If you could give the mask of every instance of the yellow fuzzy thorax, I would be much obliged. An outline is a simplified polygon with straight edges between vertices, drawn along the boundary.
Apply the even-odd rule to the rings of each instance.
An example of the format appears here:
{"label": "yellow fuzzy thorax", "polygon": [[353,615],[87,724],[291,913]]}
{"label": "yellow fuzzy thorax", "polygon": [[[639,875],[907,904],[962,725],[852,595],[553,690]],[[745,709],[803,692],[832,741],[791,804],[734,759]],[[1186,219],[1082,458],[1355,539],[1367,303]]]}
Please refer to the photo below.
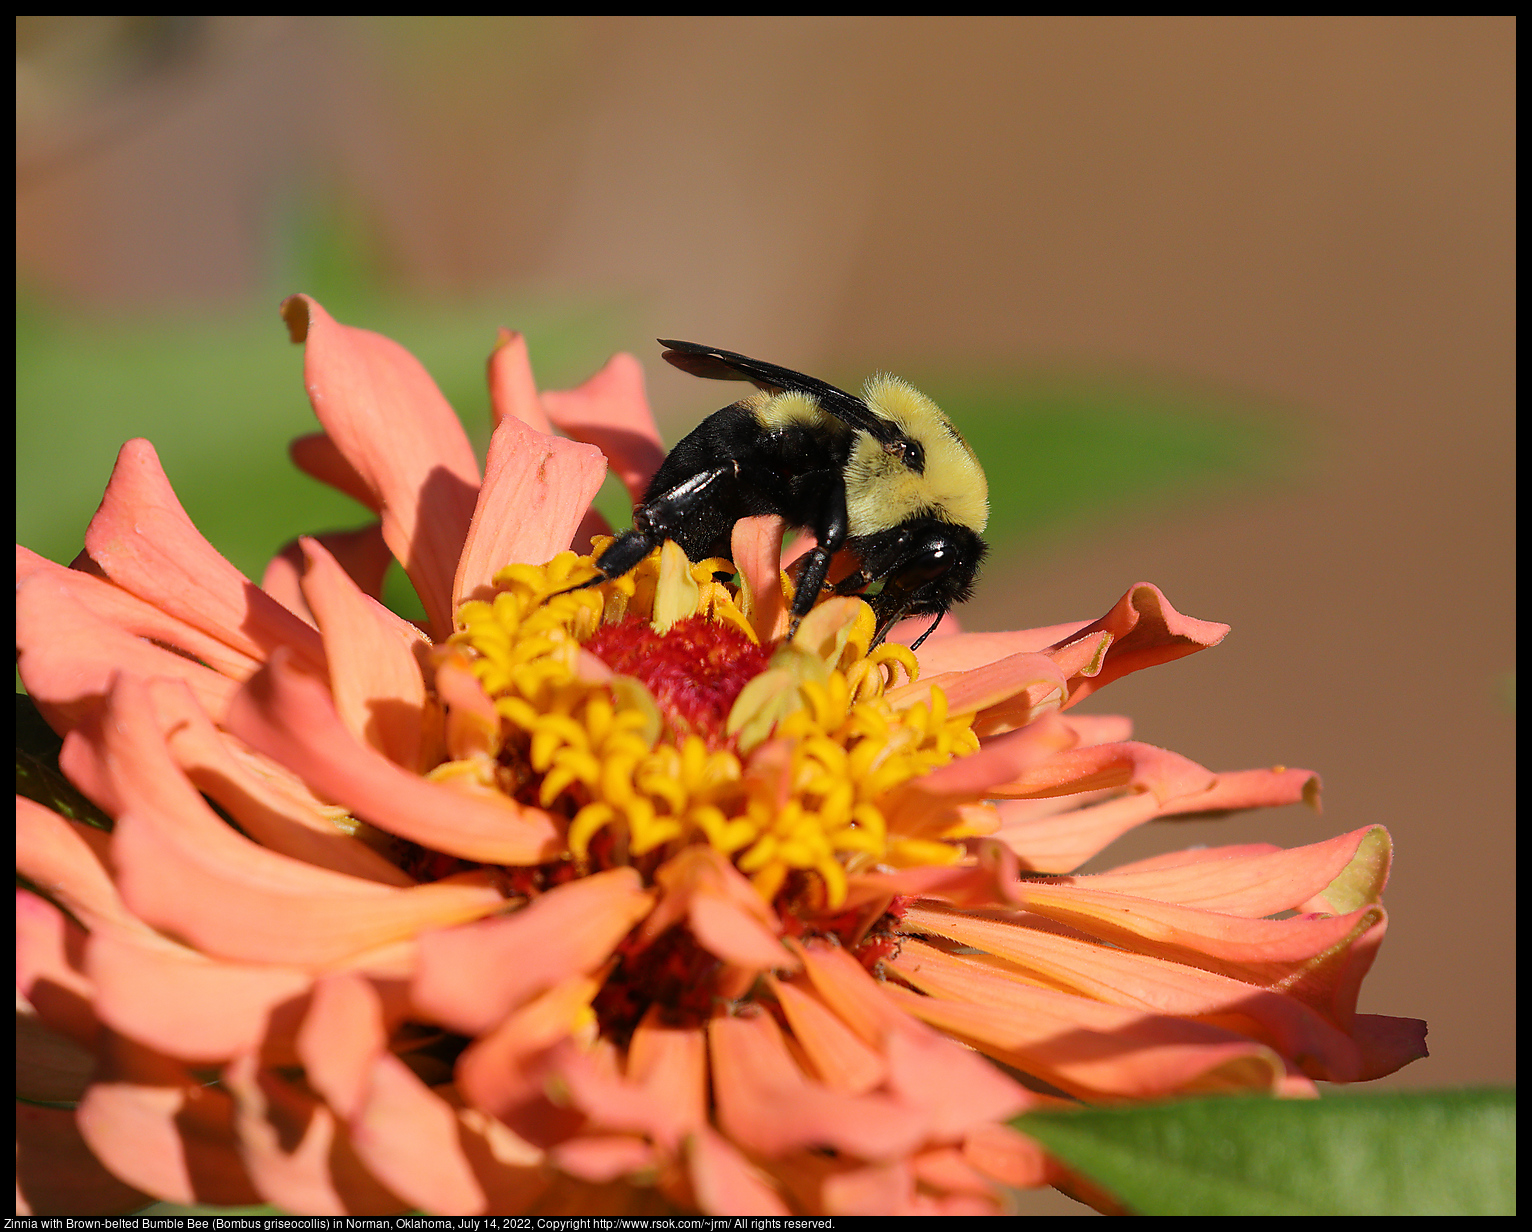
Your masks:
{"label": "yellow fuzzy thorax", "polygon": [[924,473],[913,472],[867,434],[857,434],[845,473],[848,516],[852,535],[864,535],[889,529],[916,517],[931,515],[982,534],[988,522],[988,489],[985,474],[962,436],[931,399],[897,377],[881,373],[867,381],[862,397],[877,414],[893,422],[925,449]]}

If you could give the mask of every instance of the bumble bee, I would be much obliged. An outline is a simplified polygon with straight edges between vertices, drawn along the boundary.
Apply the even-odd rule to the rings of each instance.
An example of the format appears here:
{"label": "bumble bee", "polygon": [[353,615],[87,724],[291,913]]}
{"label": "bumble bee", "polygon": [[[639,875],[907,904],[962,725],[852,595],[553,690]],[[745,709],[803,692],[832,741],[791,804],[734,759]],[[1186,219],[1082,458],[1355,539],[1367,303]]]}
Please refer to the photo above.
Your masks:
{"label": "bumble bee", "polygon": [[878,619],[873,645],[880,643],[898,619],[935,613],[936,619],[914,644],[924,641],[949,608],[969,596],[986,546],[981,536],[988,521],[987,481],[982,468],[957,430],[930,399],[894,376],[878,375],[866,381],[861,398],[811,377],[731,352],[687,342],[660,339],[667,362],[698,377],[750,381],[762,391],[711,414],[669,453],[633,514],[633,528],[620,534],[594,562],[600,574],[588,584],[622,576],[667,538],[676,542],[692,561],[731,554],[730,538],[736,520],[769,513],[813,534],[817,543],[800,564],[792,606],[789,640],[824,588],[832,557],[845,546],[855,554],[860,566],[832,586],[834,594],[863,594]]}

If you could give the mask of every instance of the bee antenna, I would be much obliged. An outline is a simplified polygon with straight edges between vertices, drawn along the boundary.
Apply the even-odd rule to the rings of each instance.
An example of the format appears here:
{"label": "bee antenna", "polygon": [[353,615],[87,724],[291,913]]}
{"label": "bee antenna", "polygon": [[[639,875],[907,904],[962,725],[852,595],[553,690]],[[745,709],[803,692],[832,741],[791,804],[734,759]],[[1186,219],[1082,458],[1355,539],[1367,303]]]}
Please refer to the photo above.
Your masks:
{"label": "bee antenna", "polygon": [[918,648],[934,631],[947,613],[944,611],[938,613],[935,621],[911,644],[909,648],[912,652]]}

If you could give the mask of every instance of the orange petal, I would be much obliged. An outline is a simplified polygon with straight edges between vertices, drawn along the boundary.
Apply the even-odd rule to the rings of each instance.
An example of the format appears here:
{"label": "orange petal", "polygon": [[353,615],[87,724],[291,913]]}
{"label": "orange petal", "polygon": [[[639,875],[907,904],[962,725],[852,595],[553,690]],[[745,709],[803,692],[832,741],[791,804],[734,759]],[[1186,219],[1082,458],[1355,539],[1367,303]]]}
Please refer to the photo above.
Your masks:
{"label": "orange petal", "polygon": [[518,562],[543,564],[568,547],[605,475],[605,462],[597,448],[536,432],[514,417],[506,417],[496,427],[489,446],[485,478],[455,576],[452,593],[455,604],[472,597],[491,598],[492,576],[507,564]]}
{"label": "orange petal", "polygon": [[915,1178],[924,1186],[940,1191],[990,1197],[994,1192],[992,1183],[976,1170],[960,1149],[954,1147],[943,1147],[921,1152],[912,1158],[911,1163]]}
{"label": "orange petal", "polygon": [[641,502],[649,483],[662,462],[665,453],[646,398],[642,365],[630,354],[618,353],[597,373],[572,391],[544,391],[541,402],[555,425],[571,438],[597,446],[604,455],[636,505]]}
{"label": "orange petal", "polygon": [[1387,883],[1391,864],[1392,840],[1387,830],[1380,826],[1369,828],[1356,846],[1349,862],[1324,889],[1298,906],[1304,912],[1330,913],[1343,912],[1364,904],[1378,902]]}
{"label": "orange petal", "polygon": [[915,1214],[915,1179],[908,1160],[901,1159],[868,1167],[848,1167],[826,1176],[822,1185],[820,1200],[826,1212],[836,1216],[907,1216]]}
{"label": "orange petal", "polygon": [[345,456],[328,433],[321,432],[294,438],[289,445],[290,458],[299,469],[313,478],[351,497],[374,514],[381,513],[381,498]]}
{"label": "orange petal", "polygon": [[295,1041],[307,1081],[342,1118],[352,1120],[363,1103],[376,1061],[386,1052],[388,1039],[382,999],[369,981],[354,972],[344,971],[327,974],[314,983],[313,994]]}
{"label": "orange petal", "polygon": [[887,873],[852,874],[848,879],[847,906],[878,905],[878,915],[895,896],[932,897],[960,906],[973,907],[1013,904],[1019,896],[1018,868],[1016,858],[1002,845],[986,839],[969,839],[967,844],[977,857],[959,864],[940,866],[918,866]]}
{"label": "orange petal", "polygon": [[998,1197],[980,1198],[974,1195],[960,1194],[950,1194],[937,1198],[932,1198],[918,1191],[914,1200],[914,1215],[930,1217],[957,1217],[994,1216],[1004,1212]]}
{"label": "orange petal", "polygon": [[135,439],[122,447],[101,504],[85,534],[86,551],[108,578],[134,595],[256,660],[264,659],[278,646],[286,646],[307,669],[323,669],[323,652],[315,631],[239,573],[197,530],[178,501],[149,442]]}
{"label": "orange petal", "polygon": [[105,831],[65,818],[29,798],[16,797],[16,869],[41,891],[67,908],[69,912],[88,926],[101,917],[124,924],[137,923],[124,905],[106,868],[110,836]]}
{"label": "orange petal", "polygon": [[806,1148],[829,1147],[866,1159],[889,1159],[905,1154],[919,1142],[925,1130],[921,1119],[895,1100],[881,1094],[849,1095],[807,1080],[788,1051],[780,1030],[767,1014],[751,1016],[714,1018],[709,1024],[714,1096],[718,1111],[718,1123],[730,1139],[749,1152],[774,1157]]}
{"label": "orange petal", "polygon": [[1063,645],[1050,647],[1043,657],[1048,658],[1066,679],[1072,682],[1082,678],[1094,677],[1099,674],[1113,640],[1113,634],[1104,630],[1069,638]]}
{"label": "orange petal", "polygon": [[49,1107],[18,1101],[16,1105],[16,1214],[41,1217],[128,1214],[152,1203],[153,1195],[128,1185],[104,1168],[83,1141],[74,1109]]}
{"label": "orange petal", "polygon": [[434,682],[437,697],[446,710],[445,743],[449,759],[456,760],[494,756],[499,748],[500,717],[482,684],[473,673],[465,656],[460,651],[450,651],[437,661]]}
{"label": "orange petal", "polygon": [[94,1006],[103,1021],[121,1033],[168,1056],[195,1063],[223,1061],[241,1051],[265,1048],[276,1064],[293,1062],[292,1037],[312,976],[301,969],[269,964],[235,964],[211,960],[168,940],[103,925],[92,931],[86,951],[86,971],[95,986]]}
{"label": "orange petal", "polygon": [[[95,990],[83,970],[83,954],[88,933],[52,904],[21,888],[16,891],[16,976],[18,997],[25,999],[43,1029],[87,1047],[93,1046],[100,1024],[91,1003]],[[44,1041],[52,1059],[67,1063],[67,1057]],[[18,1044],[18,1089],[23,1089],[22,1054]],[[34,1081],[51,1084],[58,1076],[40,1072]],[[31,1056],[26,1058],[29,1072],[33,1065]]]}
{"label": "orange petal", "polygon": [[[698,1027],[671,1027],[664,1024],[657,1007],[652,1007],[636,1029],[628,1048],[627,1066],[629,1078],[663,1097],[665,1120],[679,1129],[689,1130],[705,1124],[707,1119],[707,1046],[704,1032]],[[664,1145],[673,1146],[662,1134],[659,1139]]]}
{"label": "orange petal", "polygon": [[1032,917],[985,918],[916,907],[905,916],[908,926],[963,942],[1016,965],[946,953],[910,938],[900,959],[918,967],[931,988],[939,976],[944,997],[983,1001],[994,978],[1011,978],[1143,1012],[1197,1019],[1267,1044],[1312,1077],[1333,1081],[1353,1081],[1360,1068],[1360,1050],[1335,1024],[1295,998],[1222,975],[1152,957],[1104,947],[1050,932]]}
{"label": "orange petal", "polygon": [[768,970],[794,966],[793,960],[770,929],[763,927],[751,912],[724,898],[703,892],[692,897],[688,917],[690,929],[697,942],[705,949],[734,966],[755,970]]}
{"label": "orange petal", "polygon": [[731,538],[732,559],[740,574],[744,613],[762,646],[786,634],[789,613],[781,582],[781,550],[785,526],[783,519],[775,514],[741,519],[735,523]]}
{"label": "orange petal", "polygon": [[1082,808],[1077,797],[1063,796],[1033,800],[1004,800],[997,805],[1002,827],[992,836],[1014,852],[1023,868],[1032,871],[1067,873],[1091,858],[1125,833],[1162,814],[1162,806],[1150,792],[1110,797]]}
{"label": "orange petal", "polygon": [[181,681],[156,679],[148,684],[153,710],[174,760],[195,787],[215,802],[248,835],[265,848],[316,867],[393,886],[415,885],[415,880],[359,838],[338,826],[333,806],[324,806],[302,783],[283,768],[253,754],[235,738],[215,728]]}
{"label": "orange petal", "polygon": [[537,1146],[552,1145],[579,1131],[588,1118],[562,1100],[556,1104],[549,1097],[549,1087],[555,1084],[563,1058],[557,1046],[569,1040],[590,1013],[590,1003],[601,983],[597,978],[576,975],[564,980],[477,1038],[459,1058],[456,1071],[457,1088],[469,1104],[495,1117],[523,1140]]}
{"label": "orange petal", "polygon": [[653,900],[631,868],[616,868],[555,887],[519,911],[421,937],[420,962],[412,994],[415,1003],[436,1020],[470,1035],[495,1027],[512,1010],[572,975],[593,972],[609,960],[616,945],[648,911]]}
{"label": "orange petal", "polygon": [[[503,901],[487,877],[476,872],[406,889],[393,889],[308,868],[248,843],[245,862],[232,864],[222,853],[210,854],[184,830],[126,813],[119,821],[112,850],[126,901],[148,922],[183,937],[208,954],[239,960],[317,965],[335,964],[422,931],[494,911]],[[332,879],[322,893],[304,873]]]}
{"label": "orange petal", "polygon": [[1370,906],[1338,916],[1303,916],[1280,920],[1253,920],[1064,885],[1030,883],[1020,895],[1028,909],[1134,951],[1202,967],[1263,987],[1279,987],[1345,1028],[1354,1012],[1359,986],[1387,926],[1382,907]]}
{"label": "orange petal", "polygon": [[[25,1101],[75,1104],[82,1095],[94,1070],[94,1054],[66,1034],[50,1029],[18,987],[16,994],[16,1094],[18,1103]],[[24,942],[18,934],[18,951]]]}
{"label": "orange petal", "polygon": [[795,960],[779,941],[781,923],[749,881],[724,857],[709,846],[694,846],[685,848],[658,870],[655,879],[663,894],[640,934],[644,945],[684,917],[697,940],[718,957],[751,971],[797,966]]}
{"label": "orange petal", "polygon": [[301,578],[304,567],[303,555],[297,539],[288,542],[268,563],[261,580],[260,588],[305,622],[317,629],[318,624],[301,590]]}
{"label": "orange petal", "polygon": [[235,1099],[235,1126],[249,1175],[264,1199],[282,1210],[304,1215],[355,1216],[395,1214],[408,1209],[408,1204],[383,1186],[358,1158],[347,1131],[328,1107],[248,1054],[236,1058],[223,1069],[223,1082]]}
{"label": "orange petal", "polygon": [[232,1098],[226,1092],[199,1082],[185,1067],[111,1032],[103,1032],[98,1053],[102,1064],[78,1111],[78,1124],[92,1153],[123,1181],[166,1201],[182,1204],[251,1205],[261,1200],[241,1160]]}
{"label": "orange petal", "polygon": [[623,1135],[578,1135],[550,1148],[548,1154],[550,1162],[565,1174],[596,1184],[609,1183],[630,1175],[652,1174],[658,1170],[657,1152],[652,1144],[638,1137]]}
{"label": "orange petal", "polygon": [[591,1128],[608,1133],[640,1134],[669,1151],[677,1150],[685,1138],[706,1124],[706,1042],[700,1028],[668,1028],[658,1024],[659,1014],[652,1009],[639,1027],[629,1048],[628,1074],[619,1073],[615,1061],[607,1061],[610,1050],[561,1049],[556,1060],[557,1082],[567,1090],[569,1102],[589,1116]]}
{"label": "orange petal", "polygon": [[1295,909],[1322,892],[1351,869],[1359,854],[1367,867],[1355,878],[1365,891],[1340,909],[1347,911],[1379,899],[1383,880],[1373,872],[1374,852],[1381,846],[1383,868],[1387,866],[1387,832],[1381,827],[1368,827],[1327,840],[1287,850],[1260,845],[1180,851],[1076,880],[1079,885],[1250,918],[1259,918]]}
{"label": "orange petal", "polygon": [[16,604],[18,670],[27,691],[54,730],[63,733],[97,710],[115,675],[122,671],[145,678],[168,677],[184,680],[208,714],[223,715],[237,688],[236,681],[108,623],[74,600],[72,589],[41,575],[19,585]]}
{"label": "orange petal", "polygon": [[[1067,873],[1101,851],[1122,834],[1156,817],[1288,804],[1301,799],[1317,807],[1318,778],[1306,771],[1281,769],[1217,774],[1211,786],[1197,791],[1203,777],[1187,763],[1183,784],[1193,789],[1186,794],[1163,799],[1150,792],[1099,798],[1082,793],[1078,796],[1059,796],[1005,801],[997,805],[1002,824],[994,836],[1012,849],[1028,870]],[[1132,868],[1166,867],[1212,857],[1200,852],[1175,852],[1136,865]],[[1081,716],[1071,715],[1065,722],[1077,729]],[[1161,790],[1173,790],[1173,783]]]}
{"label": "orange petal", "polygon": [[448,785],[439,785],[402,770],[386,758],[354,740],[339,719],[322,684],[291,669],[280,654],[236,695],[228,711],[227,730],[295,773],[316,790],[387,832],[442,852],[489,863],[528,864],[548,858],[559,849],[559,837],[547,814],[492,794],[469,794]]}
{"label": "orange petal", "polygon": [[[324,547],[363,593],[375,599],[380,599],[386,574],[393,559],[382,537],[381,525],[374,523],[356,530],[325,532],[309,537]],[[301,579],[305,565],[303,553],[298,540],[292,540],[267,564],[260,587],[308,623],[318,627],[301,589]]]}
{"label": "orange petal", "polygon": [[913,818],[919,796],[931,800],[967,801],[982,798],[1015,783],[1026,783],[1045,773],[1042,768],[1052,766],[1071,751],[1077,739],[1071,726],[1053,714],[1046,714],[1025,728],[991,740],[973,755],[956,759],[906,785],[900,792],[911,796],[908,802],[897,798],[886,808],[890,813],[890,828],[896,828],[895,818],[910,812]]}
{"label": "orange petal", "polygon": [[537,1152],[477,1111],[455,1107],[416,1076],[397,1056],[384,1053],[373,1067],[366,1089],[366,1099],[352,1122],[352,1145],[372,1172],[416,1209],[439,1214],[461,1216],[527,1210],[547,1184],[546,1171]]}
{"label": "orange petal", "polygon": [[[57,583],[77,603],[95,617],[115,629],[166,646],[179,648],[219,673],[234,680],[244,680],[259,664],[259,659],[133,595],[116,584],[77,568],[66,568],[45,559],[18,545],[16,549],[16,576],[18,584],[34,576],[45,576]],[[50,630],[40,625],[38,632],[46,636]],[[18,648],[26,645],[18,638]]]}
{"label": "orange petal", "polygon": [[903,709],[923,700],[929,705],[931,689],[939,686],[946,695],[949,714],[975,713],[975,731],[981,736],[992,736],[1030,723],[1046,709],[1058,709],[1065,697],[1066,676],[1052,660],[1040,654],[1022,653],[1007,657],[976,671],[928,674],[924,670],[917,681],[891,690],[886,695],[892,705]]}
{"label": "orange petal", "polygon": [[1073,712],[1061,718],[1065,725],[1076,734],[1078,747],[1086,747],[1126,741],[1132,736],[1132,720],[1126,716],[1116,715],[1089,715]]}
{"label": "orange petal", "polygon": [[1362,1054],[1358,1081],[1365,1081],[1391,1074],[1412,1061],[1429,1055],[1425,1042],[1427,1024],[1421,1020],[1375,1015],[1359,1015],[1354,1016],[1351,1026],[1352,1035]]}
{"label": "orange petal", "polygon": [[526,341],[522,334],[501,328],[497,332],[496,342],[488,363],[488,375],[493,419],[496,426],[507,417],[514,417],[533,430],[546,435],[554,435],[555,430],[542,405],[531,367]]}
{"label": "orange petal", "polygon": [[452,629],[452,583],[473,514],[480,483],[477,461],[460,421],[420,363],[398,344],[371,331],[341,326],[308,296],[293,296],[281,307],[294,341],[305,342],[305,383],[317,417],[336,446],[377,498],[386,542],[412,579],[436,636],[443,637]]}
{"label": "orange petal", "polygon": [[1258,807],[1276,807],[1300,801],[1319,812],[1320,778],[1311,771],[1284,767],[1273,768],[1220,773],[1212,786],[1202,794],[1175,802],[1175,807],[1166,809],[1166,814],[1212,813],[1218,816],[1229,811]]}
{"label": "orange petal", "polygon": [[[1065,749],[1043,760],[1034,760],[1008,781],[993,783],[987,790],[997,798],[1035,798],[1130,786],[1151,791],[1159,801],[1206,791],[1216,781],[1212,772],[1173,752],[1135,741]],[[1019,739],[1030,732],[1031,727],[993,742],[996,747]]]}
{"label": "orange petal", "polygon": [[841,950],[822,944],[794,944],[804,962],[805,973],[825,1003],[866,1042],[880,1048],[890,1033],[902,1028],[904,1016],[873,988],[869,989],[869,983],[856,960]]}
{"label": "orange petal", "polygon": [[781,1006],[794,1039],[800,1044],[823,1082],[831,1088],[862,1095],[880,1086],[887,1077],[888,1067],[884,1056],[860,1037],[826,1005],[806,979],[780,980],[768,976],[768,983]]}
{"label": "orange petal", "polygon": [[324,638],[331,691],[338,714],[355,737],[369,744],[405,770],[423,770],[426,688],[417,657],[429,644],[417,628],[363,593],[322,546],[310,539],[300,540],[308,565],[302,588]]}
{"label": "orange petal", "polygon": [[977,1055],[910,1018],[889,1035],[886,1047],[890,1068],[890,1086],[906,1104],[918,1108],[925,1121],[927,1138],[940,1141],[959,1137],[977,1125],[1011,1118],[1033,1105],[1034,1098],[1016,1082]]}
{"label": "orange petal", "polygon": [[119,892],[135,915],[219,957],[302,964],[330,962],[415,934],[434,925],[462,921],[495,909],[502,900],[486,874],[461,875],[431,885],[397,889],[315,868],[267,850],[242,837],[212,812],[170,761],[141,682],[123,678],[112,691],[106,721],[78,728],[67,736],[60,762],[74,780],[98,797],[109,799],[119,818],[111,840]]}
{"label": "orange petal", "polygon": [[1075,622],[1036,629],[998,632],[967,632],[949,637],[934,636],[916,652],[922,675],[977,670],[1014,654],[1043,652],[1086,627],[1089,622]]}
{"label": "orange petal", "polygon": [[846,951],[816,942],[802,948],[807,974],[822,998],[865,1038],[874,1033],[886,1057],[890,1076],[888,1086],[905,1105],[920,1110],[929,1139],[952,1139],[980,1122],[1009,1118],[1029,1106],[1031,1099],[1018,1085],[973,1054],[947,1040],[890,1005],[881,986]]}
{"label": "orange petal", "polygon": [[[1279,1057],[1269,1049],[1217,1028],[1176,1018],[1146,1015],[1083,998],[997,979],[982,1003],[952,1000],[936,995],[922,996],[885,984],[883,995],[911,1015],[1005,1063],[1039,1077],[1062,1090],[1087,1098],[1113,1097],[1146,1098],[1182,1093],[1273,1090],[1284,1072]],[[925,988],[929,977],[895,959],[895,968],[918,988]]]}
{"label": "orange petal", "polygon": [[1140,952],[1232,971],[1280,971],[1289,979],[1295,969],[1326,953],[1373,922],[1376,907],[1331,917],[1296,917],[1282,920],[1250,919],[1078,885],[1032,882],[1023,886],[1019,897],[1027,910],[1064,923],[1101,939]]}
{"label": "orange petal", "polygon": [[1035,1188],[1051,1183],[1057,1171],[1042,1148],[1035,1140],[1008,1125],[992,1124],[976,1125],[964,1138],[963,1153],[966,1160],[984,1173],[1014,1188]]}
{"label": "orange petal", "polygon": [[1217,644],[1230,632],[1227,625],[1194,619],[1177,612],[1158,588],[1146,582],[1132,586],[1105,616],[1058,641],[1048,652],[1061,655],[1073,644],[1104,630],[1113,638],[1098,672],[1075,674],[1070,681],[1069,705],[1073,706],[1098,689],[1128,673],[1173,660]]}
{"label": "orange petal", "polygon": [[783,1218],[793,1213],[766,1178],[727,1139],[705,1127],[687,1141],[687,1161],[689,1176],[699,1209],[711,1215]]}

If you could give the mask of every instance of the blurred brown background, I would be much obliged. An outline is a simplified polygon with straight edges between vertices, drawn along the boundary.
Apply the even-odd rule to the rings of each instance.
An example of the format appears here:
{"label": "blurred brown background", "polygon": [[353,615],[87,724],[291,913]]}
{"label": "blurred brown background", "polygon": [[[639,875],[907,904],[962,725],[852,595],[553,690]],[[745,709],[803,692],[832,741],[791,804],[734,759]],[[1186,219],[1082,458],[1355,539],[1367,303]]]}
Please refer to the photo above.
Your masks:
{"label": "blurred brown background", "polygon": [[513,289],[622,303],[658,408],[713,409],[658,361],[653,336],[694,338],[829,376],[932,363],[1130,370],[1195,381],[1294,419],[1311,444],[1297,482],[1107,520],[996,561],[963,618],[968,627],[1011,628],[1098,616],[1138,579],[1157,582],[1181,611],[1234,626],[1219,649],[1115,684],[1093,708],[1132,713],[1139,737],[1221,770],[1281,762],[1320,770],[1327,784],[1323,818],[1298,809],[1132,837],[1114,859],[1186,842],[1305,841],[1382,822],[1397,842],[1388,934],[1361,1008],[1429,1019],[1432,1056],[1389,1080],[1391,1087],[1514,1081],[1513,746],[1513,19],[1504,17],[852,19],[848,18],[100,19],[21,19],[18,65],[18,259],[28,288],[77,312],[198,313],[269,293],[272,219],[300,179],[316,177],[367,215],[395,284],[441,300]]}

